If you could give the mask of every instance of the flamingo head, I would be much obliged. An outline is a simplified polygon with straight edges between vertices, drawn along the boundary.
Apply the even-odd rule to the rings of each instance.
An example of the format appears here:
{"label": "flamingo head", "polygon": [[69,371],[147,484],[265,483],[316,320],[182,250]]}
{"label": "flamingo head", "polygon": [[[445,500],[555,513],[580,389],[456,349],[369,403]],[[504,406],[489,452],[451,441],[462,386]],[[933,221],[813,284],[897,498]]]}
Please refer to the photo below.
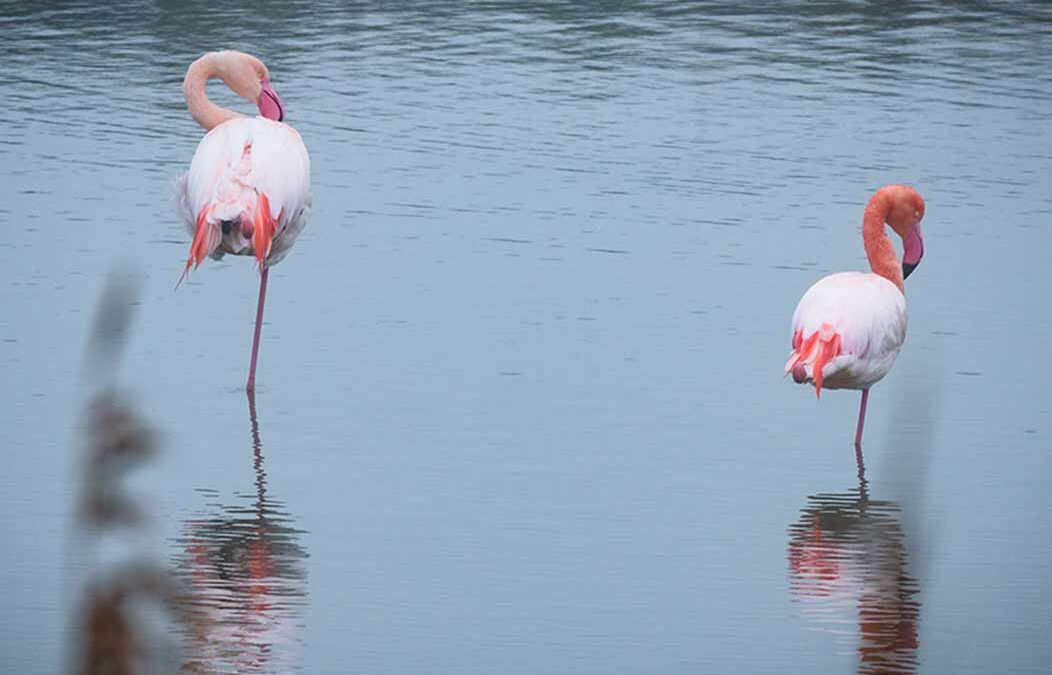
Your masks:
{"label": "flamingo head", "polygon": [[241,52],[230,50],[212,53],[214,71],[233,91],[243,98],[256,103],[261,116],[278,121],[284,121],[286,110],[280,98],[270,82],[268,69],[257,57]]}
{"label": "flamingo head", "polygon": [[925,211],[925,204],[923,199],[915,189],[902,185],[888,187],[891,198],[891,205],[885,220],[902,239],[904,252],[902,262],[903,279],[909,276],[918,265],[924,253],[924,246],[920,227]]}

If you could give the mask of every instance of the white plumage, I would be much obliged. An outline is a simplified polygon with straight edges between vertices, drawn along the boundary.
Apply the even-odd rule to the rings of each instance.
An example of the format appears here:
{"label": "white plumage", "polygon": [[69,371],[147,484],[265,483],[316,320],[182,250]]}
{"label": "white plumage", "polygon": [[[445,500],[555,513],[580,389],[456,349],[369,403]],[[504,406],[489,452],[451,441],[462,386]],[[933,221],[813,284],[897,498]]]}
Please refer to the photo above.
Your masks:
{"label": "white plumage", "polygon": [[[205,210],[209,230],[207,254],[219,260],[225,253],[240,255],[254,255],[253,240],[245,237],[239,224],[243,221],[250,223],[255,219],[260,194],[266,195],[276,227],[266,265],[273,265],[285,256],[306,224],[312,201],[310,189],[310,159],[298,131],[283,123],[259,117],[230,119],[213,129],[200,141],[193,157],[189,171],[178,180],[176,188],[176,204],[186,229],[193,237],[196,233],[198,216]],[[223,222],[229,223],[224,234]]]}
{"label": "white plumage", "polygon": [[[823,331],[823,326],[840,336],[840,353],[822,367],[822,389],[867,389],[880,380],[890,371],[906,337],[907,319],[905,297],[891,281],[874,273],[844,272],[826,276],[811,286],[799,302],[792,319],[792,335],[806,337]],[[804,366],[807,380],[813,381],[817,350],[813,350],[795,362]]]}

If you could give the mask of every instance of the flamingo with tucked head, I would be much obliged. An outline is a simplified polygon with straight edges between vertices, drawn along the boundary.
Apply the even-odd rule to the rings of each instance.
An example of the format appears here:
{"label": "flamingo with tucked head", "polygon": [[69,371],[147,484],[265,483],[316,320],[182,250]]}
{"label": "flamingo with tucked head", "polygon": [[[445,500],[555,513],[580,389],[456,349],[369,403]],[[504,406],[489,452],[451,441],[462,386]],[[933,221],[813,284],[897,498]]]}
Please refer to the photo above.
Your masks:
{"label": "flamingo with tucked head", "polygon": [[[260,286],[247,389],[253,390],[269,268],[285,257],[306,223],[312,203],[309,156],[299,134],[285,122],[285,107],[271,84],[267,67],[256,57],[236,51],[218,51],[205,54],[190,65],[183,83],[183,91],[191,116],[208,132],[198,145],[188,172],[178,180],[175,203],[193,240],[180,283],[193,265],[195,270],[207,255],[219,260],[225,254],[255,256],[260,273]],[[257,105],[261,116],[250,118],[212,103],[205,94],[205,83],[212,78],[219,78],[236,93]]]}
{"label": "flamingo with tucked head", "polygon": [[[925,210],[924,201],[915,189],[903,185],[889,185],[877,190],[864,210],[862,231],[865,248],[872,273],[846,272],[829,275],[816,282],[802,297],[794,313],[792,323],[792,353],[785,367],[796,382],[813,384],[819,397],[822,389],[854,389],[862,391],[855,441],[856,448],[861,446],[869,389],[890,371],[906,337],[907,317],[903,282],[920,262],[924,249],[920,226]],[[900,266],[894,247],[885,232],[886,223],[903,239],[904,254]]]}

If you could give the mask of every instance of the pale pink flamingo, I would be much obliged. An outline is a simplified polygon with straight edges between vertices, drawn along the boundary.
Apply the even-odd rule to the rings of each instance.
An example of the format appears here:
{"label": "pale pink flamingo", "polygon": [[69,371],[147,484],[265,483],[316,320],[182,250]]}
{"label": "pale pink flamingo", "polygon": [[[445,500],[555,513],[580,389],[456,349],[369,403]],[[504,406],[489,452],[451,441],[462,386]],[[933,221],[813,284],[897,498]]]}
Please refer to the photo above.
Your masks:
{"label": "pale pink flamingo", "polygon": [[[311,206],[309,156],[299,134],[284,122],[285,108],[270,82],[268,69],[258,58],[236,51],[221,51],[205,54],[190,65],[183,83],[183,91],[191,116],[208,131],[197,147],[188,172],[176,184],[176,203],[188,232],[194,237],[180,283],[192,267],[197,268],[207,255],[219,260],[225,253],[255,256],[260,272],[260,286],[247,389],[253,390],[269,267],[280,261],[288,252],[305,225]],[[212,103],[205,94],[205,83],[217,76],[238,95],[257,104],[261,116],[250,118]]]}
{"label": "pale pink flamingo", "polygon": [[[799,383],[813,383],[819,396],[822,389],[856,389],[862,391],[855,443],[860,448],[869,389],[890,371],[906,337],[907,317],[903,281],[919,263],[924,253],[920,225],[925,209],[924,201],[914,188],[902,185],[890,185],[877,190],[865,208],[862,227],[863,240],[872,273],[846,272],[829,275],[816,282],[802,297],[794,313],[792,323],[792,353],[784,369]],[[894,247],[885,232],[885,222],[902,238],[904,253],[900,267]]]}

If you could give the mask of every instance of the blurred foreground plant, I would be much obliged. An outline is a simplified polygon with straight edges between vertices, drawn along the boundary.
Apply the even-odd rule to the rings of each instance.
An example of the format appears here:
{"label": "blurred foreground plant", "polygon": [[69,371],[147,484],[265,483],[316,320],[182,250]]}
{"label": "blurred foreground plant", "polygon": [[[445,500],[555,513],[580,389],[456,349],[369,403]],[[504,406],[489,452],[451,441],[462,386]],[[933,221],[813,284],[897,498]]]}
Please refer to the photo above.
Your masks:
{"label": "blurred foreground plant", "polygon": [[156,432],[117,387],[117,372],[134,313],[137,282],[134,275],[113,273],[101,295],[86,353],[82,383],[86,396],[78,480],[80,493],[75,515],[75,541],[71,563],[78,574],[78,599],[73,634],[75,645],[71,671],[83,675],[131,675],[172,672],[178,669],[177,649],[165,636],[173,623],[191,626],[197,621],[188,607],[193,607],[166,568],[154,560],[147,542],[150,526],[144,509],[127,490],[130,471],[143,466],[158,454],[158,440]]}

